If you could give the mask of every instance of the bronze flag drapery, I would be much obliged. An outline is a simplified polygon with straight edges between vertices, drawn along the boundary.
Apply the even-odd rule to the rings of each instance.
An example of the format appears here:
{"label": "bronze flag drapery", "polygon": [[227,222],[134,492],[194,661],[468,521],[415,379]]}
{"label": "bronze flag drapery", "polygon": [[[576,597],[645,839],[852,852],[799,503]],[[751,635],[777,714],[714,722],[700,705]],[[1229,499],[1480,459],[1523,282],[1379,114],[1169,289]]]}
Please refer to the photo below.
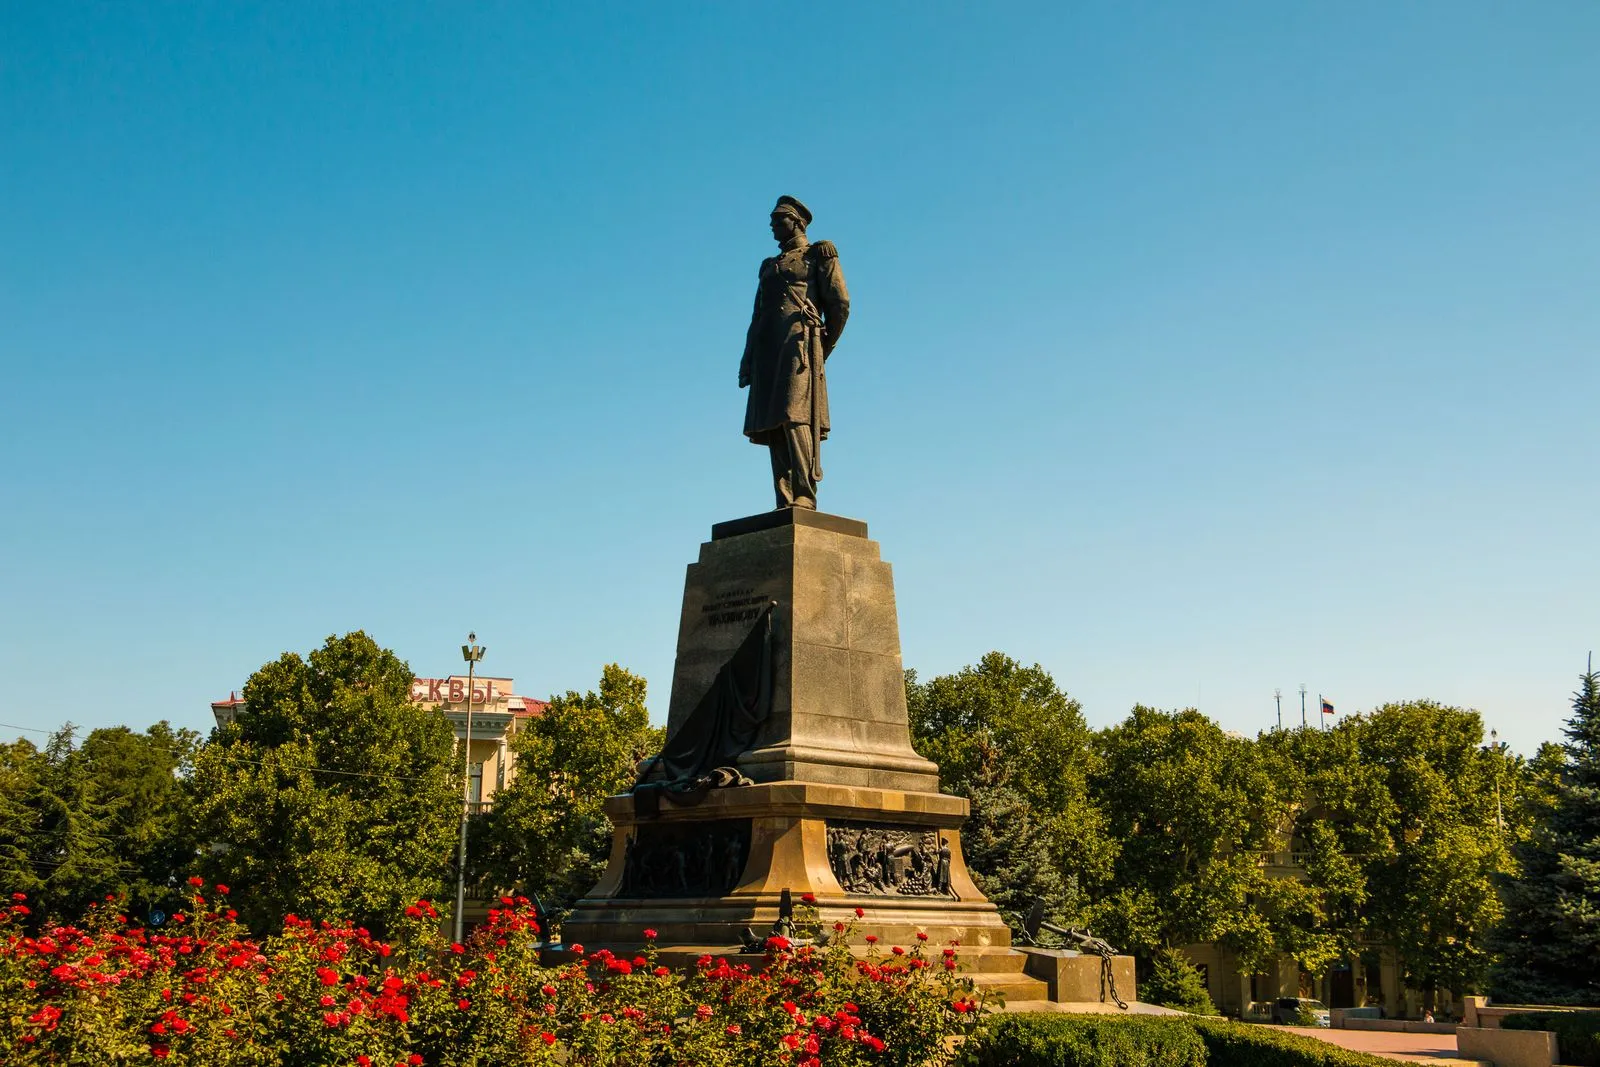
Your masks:
{"label": "bronze flag drapery", "polygon": [[633,791],[636,811],[650,815],[659,809],[660,794],[665,791],[678,803],[693,803],[716,784],[736,784],[744,779],[733,765],[739,755],[749,749],[770,712],[772,701],[772,616],[775,603],[768,604],[732,656],[719,670],[708,691],[665,744],[662,751],[644,764]]}

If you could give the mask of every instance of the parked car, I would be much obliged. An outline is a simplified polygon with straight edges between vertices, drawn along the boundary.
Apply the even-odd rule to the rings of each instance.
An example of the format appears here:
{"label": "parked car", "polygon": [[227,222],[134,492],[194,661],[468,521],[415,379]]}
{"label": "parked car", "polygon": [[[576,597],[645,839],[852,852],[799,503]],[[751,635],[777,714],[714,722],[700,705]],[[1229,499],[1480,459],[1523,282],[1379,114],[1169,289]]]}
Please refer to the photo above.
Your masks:
{"label": "parked car", "polygon": [[1327,1027],[1331,1027],[1331,1015],[1329,1009],[1320,1001],[1308,998],[1286,997],[1273,1000],[1272,1015],[1272,1022],[1276,1024]]}

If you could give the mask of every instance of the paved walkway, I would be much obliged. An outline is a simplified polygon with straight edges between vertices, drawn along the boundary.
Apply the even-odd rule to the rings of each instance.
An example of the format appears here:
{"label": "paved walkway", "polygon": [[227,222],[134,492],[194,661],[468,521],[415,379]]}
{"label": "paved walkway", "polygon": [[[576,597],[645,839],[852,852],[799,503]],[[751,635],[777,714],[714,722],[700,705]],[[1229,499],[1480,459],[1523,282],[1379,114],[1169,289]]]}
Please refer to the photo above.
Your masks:
{"label": "paved walkway", "polygon": [[1277,1026],[1270,1028],[1313,1038],[1348,1049],[1372,1054],[1401,1061],[1428,1064],[1438,1067],[1460,1064],[1477,1064],[1484,1061],[1458,1059],[1455,1034],[1422,1034],[1379,1031]]}

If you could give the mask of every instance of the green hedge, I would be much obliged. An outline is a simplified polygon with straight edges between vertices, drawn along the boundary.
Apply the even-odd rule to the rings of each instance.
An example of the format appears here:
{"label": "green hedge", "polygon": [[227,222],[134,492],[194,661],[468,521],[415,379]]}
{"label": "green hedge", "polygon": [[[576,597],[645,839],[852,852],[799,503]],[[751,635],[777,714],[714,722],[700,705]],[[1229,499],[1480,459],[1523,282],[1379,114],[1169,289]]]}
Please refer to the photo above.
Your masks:
{"label": "green hedge", "polygon": [[1394,1067],[1396,1061],[1342,1048],[1317,1039],[1251,1024],[1221,1020],[1196,1019],[1191,1022],[1200,1032],[1206,1046],[1209,1063],[1216,1067]]}
{"label": "green hedge", "polygon": [[994,1016],[964,1044],[959,1067],[1204,1067],[1208,1059],[1200,1035],[1186,1020],[1146,1016],[1110,1017],[1106,1016],[1020,1013]]}
{"label": "green hedge", "polygon": [[1007,1014],[994,1016],[964,1044],[958,1067],[1394,1067],[1394,1061],[1342,1049],[1318,1040],[1250,1024],[1191,1017],[1125,1015]]}
{"label": "green hedge", "polygon": [[1594,1012],[1521,1012],[1505,1016],[1500,1023],[1506,1029],[1553,1031],[1557,1036],[1561,1062],[1572,1067],[1600,1067],[1600,1013]]}

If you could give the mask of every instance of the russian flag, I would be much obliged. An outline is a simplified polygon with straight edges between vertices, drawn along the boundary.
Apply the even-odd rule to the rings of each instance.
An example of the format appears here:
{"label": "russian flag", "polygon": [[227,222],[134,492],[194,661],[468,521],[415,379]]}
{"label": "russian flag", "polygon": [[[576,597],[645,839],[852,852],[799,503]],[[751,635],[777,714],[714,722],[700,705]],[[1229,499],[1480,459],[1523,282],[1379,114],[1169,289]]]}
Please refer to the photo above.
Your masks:
{"label": "russian flag", "polygon": [[1331,715],[1335,714],[1334,704],[1319,696],[1321,712],[1324,715]]}

